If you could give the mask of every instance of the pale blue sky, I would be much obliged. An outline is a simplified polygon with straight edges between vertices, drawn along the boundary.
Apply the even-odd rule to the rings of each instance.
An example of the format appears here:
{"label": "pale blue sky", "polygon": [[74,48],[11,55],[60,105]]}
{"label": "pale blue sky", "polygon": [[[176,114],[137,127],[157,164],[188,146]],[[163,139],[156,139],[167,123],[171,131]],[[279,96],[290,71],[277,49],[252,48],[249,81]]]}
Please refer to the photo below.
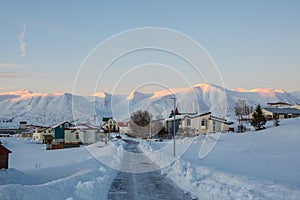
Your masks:
{"label": "pale blue sky", "polygon": [[[279,1],[273,0],[239,1],[111,1],[0,1],[0,90],[6,90],[27,89],[39,92],[71,92],[75,76],[80,65],[91,50],[102,41],[115,34],[130,29],[144,27],[159,27],[173,29],[183,33],[193,38],[205,48],[219,67],[226,87],[231,89],[241,87],[249,89],[259,87],[281,88],[289,91],[300,90],[300,1]],[[22,33],[24,23],[26,27],[24,42],[26,43],[25,56],[21,57],[20,42],[18,36]],[[194,84],[204,81],[190,79],[190,83]],[[126,91],[125,84],[121,90]],[[112,89],[106,88],[108,92]]]}

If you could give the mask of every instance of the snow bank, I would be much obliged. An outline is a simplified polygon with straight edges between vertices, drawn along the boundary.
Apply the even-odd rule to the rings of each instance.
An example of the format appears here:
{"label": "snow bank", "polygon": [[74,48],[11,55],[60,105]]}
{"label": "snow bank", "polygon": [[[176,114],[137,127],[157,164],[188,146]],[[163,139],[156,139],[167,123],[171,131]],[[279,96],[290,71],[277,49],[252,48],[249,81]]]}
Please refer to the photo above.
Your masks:
{"label": "snow bank", "polygon": [[[176,146],[178,148],[185,143],[190,143],[189,149],[174,162],[170,162],[174,159],[171,152],[167,152],[162,143],[153,143],[149,148],[149,143],[142,141],[139,146],[149,157],[155,163],[163,168],[162,173],[165,174],[183,189],[202,199],[299,199],[300,197],[300,160],[300,119],[282,120],[280,127],[271,127],[265,130],[257,132],[249,132],[242,134],[230,133],[222,134],[212,152],[202,159],[198,158],[199,150],[204,140],[210,140],[210,138],[198,137],[177,141]],[[172,164],[166,166],[168,162]]]}
{"label": "snow bank", "polygon": [[[119,152],[114,157],[110,157],[110,161],[117,165],[122,155],[122,149],[119,144],[116,148],[115,144],[110,143],[107,146],[100,142],[87,147],[74,148],[57,150],[47,151],[44,145],[35,143],[31,141],[21,139],[14,137],[1,139],[5,146],[13,152],[10,156],[10,169],[0,171],[0,200],[13,199],[22,199],[26,200],[39,199],[88,199],[105,199],[108,193],[112,181],[116,175],[116,171],[100,162],[99,158],[104,155],[112,155],[113,151],[117,148]],[[90,154],[89,149],[93,149],[96,152],[100,152],[97,156]]]}

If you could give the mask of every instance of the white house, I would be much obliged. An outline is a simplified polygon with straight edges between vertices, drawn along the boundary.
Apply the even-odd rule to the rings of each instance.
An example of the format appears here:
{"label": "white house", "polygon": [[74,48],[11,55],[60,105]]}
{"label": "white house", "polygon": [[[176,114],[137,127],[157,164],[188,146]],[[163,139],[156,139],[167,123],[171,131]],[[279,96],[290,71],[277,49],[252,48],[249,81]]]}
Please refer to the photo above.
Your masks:
{"label": "white house", "polygon": [[[193,115],[186,115],[176,116],[175,128],[175,132],[179,131],[178,132],[185,135],[193,135],[204,134],[229,131],[229,125],[230,125],[226,120],[226,119],[213,116],[210,111],[208,113]],[[166,120],[166,127],[169,132],[172,133],[174,128],[173,118],[170,118]]]}
{"label": "white house", "polygon": [[103,132],[100,127],[98,127],[88,124],[77,124],[76,126],[67,128],[65,131],[65,143],[75,143],[80,144],[78,143],[87,144],[91,144],[101,140],[105,137]]}
{"label": "white house", "polygon": [[181,126],[183,133],[188,134],[190,133],[195,134],[205,134],[219,132],[224,132],[229,130],[229,123],[223,118],[216,117],[210,114],[212,113],[210,112],[202,114],[201,114],[189,116],[190,115],[185,115],[181,122]]}

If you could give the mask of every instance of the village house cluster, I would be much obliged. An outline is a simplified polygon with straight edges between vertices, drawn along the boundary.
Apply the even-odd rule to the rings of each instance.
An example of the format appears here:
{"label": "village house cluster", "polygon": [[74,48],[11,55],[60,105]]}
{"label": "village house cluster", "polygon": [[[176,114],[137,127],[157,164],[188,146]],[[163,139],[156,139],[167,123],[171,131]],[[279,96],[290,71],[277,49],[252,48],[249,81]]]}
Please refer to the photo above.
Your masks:
{"label": "village house cluster", "polygon": [[[79,123],[75,124],[68,121],[63,122],[50,127],[39,126],[35,125],[28,125],[26,121],[19,121],[19,128],[5,129],[0,129],[0,137],[10,137],[11,134],[19,134],[19,137],[24,138],[30,138],[46,145],[46,149],[49,150],[73,147],[78,147],[82,144],[87,145],[95,143],[99,141],[106,142],[110,140],[110,133],[117,132],[120,134],[126,134],[130,135],[133,131],[130,126],[131,122],[117,122],[111,117],[103,117],[101,126],[98,126],[87,123]],[[179,113],[176,107],[175,113],[173,110],[169,118],[150,121],[150,133],[152,130],[152,136],[144,134],[143,138],[147,138],[151,139],[155,135],[156,138],[168,138],[173,137],[174,133],[178,136],[191,137],[202,134],[206,134],[220,132],[234,131],[232,124],[234,122],[229,122],[224,118],[216,117],[210,112],[200,114],[196,113]],[[282,119],[300,117],[300,105],[293,105],[282,102],[278,102],[274,103],[268,103],[266,107],[261,109],[267,120]],[[3,146],[0,141],[0,168],[8,169],[8,158],[11,151]],[[159,128],[154,129],[155,124],[160,124]],[[249,117],[252,118],[252,113]]]}
{"label": "village house cluster", "polygon": [[[116,121],[109,117],[104,117],[102,123],[102,127],[98,126],[87,123],[80,123],[74,124],[68,121],[63,122],[50,127],[39,126],[35,125],[29,125],[24,121],[20,122],[19,129],[15,129],[15,132],[18,133],[20,138],[31,138],[34,140],[39,141],[46,145],[47,150],[64,148],[73,147],[77,147],[82,144],[86,145],[94,143],[100,141],[104,141],[108,139],[107,134],[110,132],[119,132],[119,128]],[[2,136],[6,136],[8,134],[1,134]]]}

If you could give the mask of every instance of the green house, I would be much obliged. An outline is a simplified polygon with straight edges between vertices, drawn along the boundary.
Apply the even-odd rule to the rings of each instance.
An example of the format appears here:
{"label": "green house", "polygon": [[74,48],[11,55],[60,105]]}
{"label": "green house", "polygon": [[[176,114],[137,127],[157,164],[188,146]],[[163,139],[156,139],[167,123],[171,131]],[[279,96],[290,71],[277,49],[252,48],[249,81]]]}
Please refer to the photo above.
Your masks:
{"label": "green house", "polygon": [[64,122],[59,124],[58,124],[52,127],[52,131],[54,131],[54,141],[57,142],[64,142],[65,136],[65,129],[66,129],[73,126],[74,125],[67,121]]}

